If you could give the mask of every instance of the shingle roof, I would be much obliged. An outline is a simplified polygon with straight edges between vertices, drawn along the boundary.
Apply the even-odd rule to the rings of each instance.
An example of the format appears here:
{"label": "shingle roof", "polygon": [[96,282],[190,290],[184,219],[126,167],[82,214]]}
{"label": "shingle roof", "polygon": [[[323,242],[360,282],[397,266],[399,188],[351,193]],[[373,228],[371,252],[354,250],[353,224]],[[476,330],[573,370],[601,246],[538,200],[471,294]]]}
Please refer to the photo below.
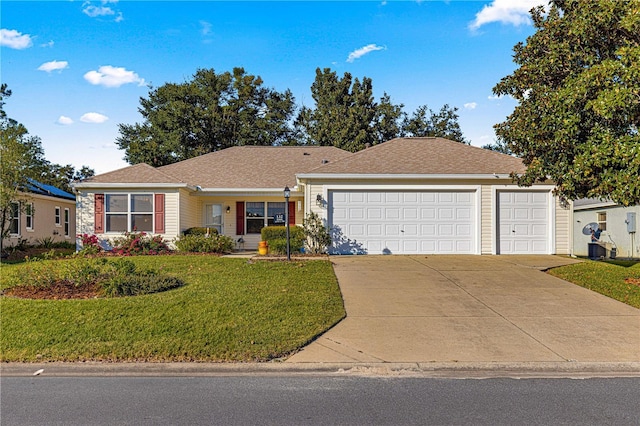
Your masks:
{"label": "shingle roof", "polygon": [[353,155],[349,152],[333,147],[303,146],[282,146],[278,147],[264,146],[241,146],[229,148],[158,168],[162,172],[179,178],[183,181],[193,185],[199,185],[204,188],[282,188],[286,185],[292,187],[296,184],[296,174],[309,172],[324,163],[329,164]]}
{"label": "shingle roof", "polygon": [[156,168],[144,163],[134,165],[102,174],[86,179],[82,183],[163,183],[184,183],[180,179],[163,172]]}
{"label": "shingle roof", "polygon": [[525,167],[520,159],[511,156],[480,148],[471,146],[441,138],[428,138],[397,138],[358,152],[339,161],[327,164],[312,171],[311,174],[401,174],[405,175],[418,174],[491,174],[495,173],[506,174],[513,172],[521,173],[525,171]]}

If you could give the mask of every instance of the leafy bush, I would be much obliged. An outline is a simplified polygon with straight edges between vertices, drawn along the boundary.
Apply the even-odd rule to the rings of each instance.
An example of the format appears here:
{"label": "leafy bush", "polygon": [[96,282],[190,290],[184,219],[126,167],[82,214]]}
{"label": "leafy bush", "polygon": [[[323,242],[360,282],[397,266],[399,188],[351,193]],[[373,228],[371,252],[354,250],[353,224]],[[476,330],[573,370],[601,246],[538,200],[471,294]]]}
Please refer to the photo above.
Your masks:
{"label": "leafy bush", "polygon": [[62,282],[78,287],[98,284],[108,297],[147,294],[167,290],[183,285],[179,278],[162,275],[154,270],[140,270],[131,260],[125,259],[109,260],[103,257],[97,258],[76,257],[71,259],[52,262],[37,260],[29,260],[23,268],[8,278],[8,287],[25,285],[41,287],[51,287]]}
{"label": "leafy bush", "polygon": [[184,236],[191,235],[217,235],[219,231],[215,228],[197,227],[191,227],[184,231],[183,234]]}
{"label": "leafy bush", "polygon": [[55,242],[53,237],[49,236],[46,237],[36,238],[36,247],[45,248],[53,248]]}
{"label": "leafy bush", "polygon": [[320,254],[325,252],[332,242],[331,236],[328,230],[324,225],[322,220],[316,213],[310,212],[303,221],[303,230],[304,234],[307,239],[307,245],[309,252],[316,254]]}
{"label": "leafy bush", "polygon": [[113,239],[112,244],[113,248],[112,253],[125,256],[132,255],[137,255],[141,254],[146,255],[153,255],[169,253],[171,250],[166,241],[159,235],[151,236],[143,232],[135,233],[137,232],[126,232],[123,237],[118,237]]}
{"label": "leafy bush", "polygon": [[[269,226],[261,229],[261,239],[268,242],[270,253],[277,254],[286,254],[286,226]],[[300,252],[304,245],[305,238],[303,229],[297,226],[290,226],[290,249],[291,253]]]}
{"label": "leafy bush", "polygon": [[224,235],[218,235],[217,233],[210,236],[195,234],[184,235],[175,241],[175,245],[179,251],[199,253],[228,253],[233,251],[234,245],[233,239]]}
{"label": "leafy bush", "polygon": [[88,256],[95,255],[103,251],[102,247],[100,246],[98,236],[94,235],[85,234],[78,235],[81,241],[82,248],[78,252],[79,255],[84,256]]}

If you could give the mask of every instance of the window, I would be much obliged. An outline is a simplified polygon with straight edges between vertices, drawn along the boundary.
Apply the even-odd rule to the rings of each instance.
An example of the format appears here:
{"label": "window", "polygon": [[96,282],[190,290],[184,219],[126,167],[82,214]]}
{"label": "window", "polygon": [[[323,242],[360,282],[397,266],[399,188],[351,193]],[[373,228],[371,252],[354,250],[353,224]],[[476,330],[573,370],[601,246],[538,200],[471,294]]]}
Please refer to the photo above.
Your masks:
{"label": "window", "polygon": [[607,216],[606,212],[600,212],[598,213],[597,214],[597,220],[598,226],[601,231],[606,231],[606,226]]}
{"label": "window", "polygon": [[69,236],[70,228],[70,212],[69,208],[65,208],[64,211],[64,234],[67,238]]}
{"label": "window", "polygon": [[106,232],[127,232],[136,231],[153,232],[153,194],[108,194],[105,196]]}
{"label": "window", "polygon": [[9,217],[10,222],[9,231],[10,235],[19,235],[20,231],[20,205],[16,202],[11,202],[10,219]]}
{"label": "window", "polygon": [[205,215],[204,226],[208,228],[213,228],[217,230],[220,235],[223,231],[223,206],[220,204],[206,204],[205,207]]}
{"label": "window", "polygon": [[[247,234],[259,234],[264,226],[270,226],[274,225],[274,217],[277,215],[285,215],[286,202],[271,202],[267,203],[261,202],[246,202],[246,229]],[[265,203],[266,205],[266,216],[265,213]]]}
{"label": "window", "polygon": [[59,227],[60,225],[61,227],[61,208],[57,206],[55,208],[55,225]]}
{"label": "window", "polygon": [[264,212],[265,202],[246,202],[246,229],[248,234],[259,234],[261,230],[265,225],[265,210]]}
{"label": "window", "polygon": [[32,203],[27,203],[25,207],[25,226],[27,230],[33,230],[34,228],[34,204]]}

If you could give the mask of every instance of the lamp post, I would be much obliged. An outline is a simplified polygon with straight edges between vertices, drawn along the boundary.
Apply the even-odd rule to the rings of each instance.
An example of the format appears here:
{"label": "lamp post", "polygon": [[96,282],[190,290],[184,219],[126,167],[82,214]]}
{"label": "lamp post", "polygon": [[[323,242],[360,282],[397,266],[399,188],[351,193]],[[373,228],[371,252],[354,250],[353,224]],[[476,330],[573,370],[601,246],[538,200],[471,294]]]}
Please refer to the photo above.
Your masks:
{"label": "lamp post", "polygon": [[289,210],[288,205],[289,207],[290,190],[288,186],[285,186],[284,190],[285,206],[285,211],[286,233],[287,246],[286,244],[287,251],[287,260],[289,261],[291,260],[290,255],[290,239],[289,216]]}

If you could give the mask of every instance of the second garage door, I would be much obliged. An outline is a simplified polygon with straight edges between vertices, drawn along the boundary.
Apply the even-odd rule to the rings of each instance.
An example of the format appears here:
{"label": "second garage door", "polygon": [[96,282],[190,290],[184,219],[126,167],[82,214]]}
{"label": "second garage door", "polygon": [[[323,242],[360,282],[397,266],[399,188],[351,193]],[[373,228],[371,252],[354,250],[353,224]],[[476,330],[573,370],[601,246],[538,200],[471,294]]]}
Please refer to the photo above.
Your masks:
{"label": "second garage door", "polygon": [[333,233],[332,253],[403,254],[475,254],[475,191],[412,191],[408,192],[394,191],[341,191],[328,192],[329,224]]}

